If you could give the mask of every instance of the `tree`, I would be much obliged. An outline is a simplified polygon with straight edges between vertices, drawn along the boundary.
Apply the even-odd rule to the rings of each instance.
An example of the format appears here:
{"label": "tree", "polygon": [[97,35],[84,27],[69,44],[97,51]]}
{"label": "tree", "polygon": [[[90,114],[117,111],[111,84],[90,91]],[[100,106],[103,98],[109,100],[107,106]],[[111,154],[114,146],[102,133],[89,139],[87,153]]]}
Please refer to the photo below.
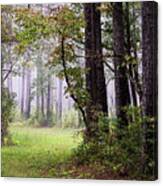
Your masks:
{"label": "tree", "polygon": [[104,70],[102,55],[101,33],[100,11],[98,8],[99,8],[100,4],[98,3],[86,3],[88,4],[84,4],[85,24],[85,65],[88,70],[86,74],[86,88],[88,92],[90,97],[88,98],[90,99],[87,105],[86,111],[87,117],[87,121],[89,125],[88,128],[88,136],[91,135],[91,130],[95,130],[96,127],[97,129],[98,116],[99,112],[103,112],[103,113],[107,114],[108,110],[107,105],[106,87],[105,83]]}
{"label": "tree", "polygon": [[[126,36],[125,34],[126,42],[126,53],[128,58],[131,59],[132,59],[131,50],[131,34],[130,32],[131,28],[130,30],[131,24],[130,17],[129,6],[129,2],[126,2],[125,5],[125,17],[124,15],[125,21],[125,26]],[[136,90],[134,82],[134,70],[132,62],[132,60],[129,64],[129,70],[128,74],[130,78],[130,83],[131,91],[130,96],[131,94],[130,99],[130,103],[132,99],[133,101],[133,105],[136,106],[137,106],[137,99]]]}
{"label": "tree", "polygon": [[24,97],[25,85],[25,68],[23,64],[22,69],[22,85],[21,98],[21,115],[24,116],[24,99],[25,95]]}
{"label": "tree", "polygon": [[25,117],[27,120],[30,116],[31,108],[31,71],[30,67],[27,67],[26,72],[26,94],[25,109]]}
{"label": "tree", "polygon": [[36,62],[37,75],[36,80],[36,112],[37,118],[39,118],[40,112],[40,70],[38,62]]}
{"label": "tree", "polygon": [[51,77],[49,73],[49,69],[48,72],[48,78],[47,82],[48,80],[47,91],[47,114],[46,112],[47,120],[47,125],[51,124],[50,123],[51,117]]}
{"label": "tree", "polygon": [[[140,103],[142,98],[142,90],[141,81],[141,77],[139,73],[139,62],[140,64],[142,60],[138,57],[138,52],[142,51],[141,50],[141,47],[137,44],[141,42],[141,24],[139,24],[139,20],[141,19],[141,4],[139,3],[132,3],[132,15],[130,15],[132,19],[131,26],[130,25],[131,41],[131,48],[133,51],[133,60],[134,64],[132,64],[133,72],[133,79],[130,75],[130,81],[133,82],[135,91],[137,95],[137,105],[138,107]],[[138,10],[138,12],[135,11]]]}
{"label": "tree", "polygon": [[62,83],[63,85],[63,81],[64,80],[60,79],[58,81],[58,95],[57,110],[57,120],[60,127],[62,126],[62,95],[63,97],[62,92],[63,87]]}
{"label": "tree", "polygon": [[[158,126],[157,121],[158,107],[157,103],[158,93],[158,87],[157,66],[157,62],[158,58],[157,55],[158,49],[157,44],[158,40],[157,31],[157,3],[155,2],[143,2],[142,5],[142,48],[143,52],[142,55],[143,85],[142,106],[143,116],[146,117],[151,118],[144,122],[145,136],[144,152],[148,155],[148,159],[145,161],[144,166],[144,170],[145,172],[147,167],[149,171],[148,174],[152,176],[153,176],[155,180],[157,177],[157,168],[158,164],[157,149],[157,128]],[[154,165],[154,168],[149,166],[152,161]]]}
{"label": "tree", "polygon": [[[8,129],[8,125],[10,120],[11,120],[12,114],[12,109],[14,108],[15,104],[14,100],[14,96],[12,93],[12,77],[13,67],[14,67],[16,63],[12,61],[11,54],[11,48],[13,40],[15,39],[13,35],[12,24],[11,6],[9,6],[3,5],[5,6],[1,6],[1,29],[2,33],[1,38],[2,43],[1,50],[2,53],[1,56],[1,99],[1,108],[2,112],[1,117],[1,144],[4,145],[11,142],[9,139],[10,137]],[[8,88],[5,87],[5,81],[8,80],[9,84]]]}
{"label": "tree", "polygon": [[8,130],[8,125],[10,120],[12,116],[12,109],[14,108],[15,104],[13,97],[13,95],[8,92],[10,91],[6,88],[2,87],[2,95],[1,95],[3,98],[1,104],[2,104],[2,108],[1,123],[1,144],[4,145],[12,141],[9,141],[10,136],[7,134],[9,133]]}
{"label": "tree", "polygon": [[125,60],[125,50],[124,31],[123,16],[123,12],[122,3],[117,2],[113,4],[113,41],[114,59],[115,79],[115,93],[116,113],[117,117],[120,121],[120,127],[126,126],[128,123],[126,114],[124,110],[124,107],[129,105],[130,103],[130,99],[128,82],[127,73],[127,66]]}
{"label": "tree", "polygon": [[43,82],[41,79],[41,115],[43,119],[45,117],[45,113],[44,109],[45,105],[44,107],[45,103],[44,96],[44,91]]}

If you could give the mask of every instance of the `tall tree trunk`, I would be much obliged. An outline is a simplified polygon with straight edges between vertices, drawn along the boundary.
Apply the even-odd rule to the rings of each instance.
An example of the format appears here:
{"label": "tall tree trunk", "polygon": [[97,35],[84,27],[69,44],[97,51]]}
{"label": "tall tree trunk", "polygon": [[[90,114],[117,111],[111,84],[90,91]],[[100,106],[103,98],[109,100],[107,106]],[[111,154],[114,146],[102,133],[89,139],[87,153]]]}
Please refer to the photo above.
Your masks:
{"label": "tall tree trunk", "polygon": [[41,109],[40,107],[41,114],[40,112],[42,120],[41,123],[42,121],[42,125],[44,125],[45,113],[44,108],[45,110],[45,104],[44,95],[45,97],[44,92],[44,78],[43,74],[44,72],[43,67],[43,63],[41,57],[39,62],[40,62],[38,65],[38,74],[39,88],[38,90],[40,91],[40,105]]}
{"label": "tall tree trunk", "polygon": [[39,117],[40,109],[40,99],[39,90],[40,90],[37,86],[37,88],[36,92],[37,90],[36,94],[37,98],[36,96],[36,109],[37,117]]}
{"label": "tall tree trunk", "polygon": [[45,116],[44,107],[45,103],[44,102],[44,91],[42,86],[41,88],[41,112],[43,120]]}
{"label": "tall tree trunk", "polygon": [[25,68],[23,65],[22,70],[22,83],[21,88],[22,86],[21,95],[21,115],[24,116],[24,101],[25,93],[24,95],[25,90],[24,92],[25,88]]}
{"label": "tall tree trunk", "polygon": [[136,34],[137,36],[136,25],[136,21],[135,8],[135,3],[132,3],[132,16],[133,20],[135,20],[133,23],[133,30],[131,34],[131,37],[132,41],[131,45],[133,49],[134,60],[135,59],[137,63],[137,64],[134,64],[133,67],[133,76],[135,77],[133,77],[135,89],[137,94],[137,106],[139,106],[142,98],[142,87],[140,81],[139,73],[138,72],[138,56],[137,51],[138,53],[137,48],[137,39]]}
{"label": "tall tree trunk", "polygon": [[27,120],[30,116],[31,108],[31,70],[29,67],[27,70],[27,74],[26,89],[26,106],[25,117]]}
{"label": "tall tree trunk", "polygon": [[[26,108],[25,113],[25,117],[27,120],[30,116],[31,108],[31,70],[32,69],[28,68],[26,70],[27,81],[26,79],[26,105],[25,105],[26,107],[25,110]],[[28,3],[27,7],[28,5],[28,9],[30,9],[30,5]]]}
{"label": "tall tree trunk", "polygon": [[39,119],[40,113],[40,104],[41,106],[40,101],[40,96],[41,90],[40,83],[41,85],[40,80],[40,74],[41,76],[40,71],[40,64],[37,63],[36,66],[37,73],[36,82],[37,80],[36,87],[36,111],[37,119]]}
{"label": "tall tree trunk", "polygon": [[125,64],[124,55],[125,57],[125,51],[124,47],[125,43],[124,38],[124,33],[123,14],[122,3],[117,2],[113,4],[113,44],[114,54],[115,78],[115,96],[116,110],[116,114],[118,118],[120,121],[120,127],[122,127],[128,124],[126,113],[123,108],[126,106],[128,106],[130,103],[130,99],[128,82],[127,73],[127,68]]}
{"label": "tall tree trunk", "polygon": [[[145,141],[144,150],[148,157],[144,165],[148,169],[150,176],[152,176],[154,180],[155,179],[157,178],[158,166],[157,138],[158,126],[157,120],[158,108],[157,100],[158,96],[158,87],[157,66],[158,55],[157,57],[158,48],[157,44],[158,40],[157,31],[157,13],[158,7],[156,2],[150,1],[152,2],[143,2],[142,5],[142,44],[143,54],[142,58],[143,80],[143,93],[142,100],[143,116],[153,118],[154,121],[144,123],[145,135]],[[154,162],[154,168],[149,165],[150,162]]]}
{"label": "tall tree trunk", "polygon": [[98,117],[98,113],[101,112],[107,114],[108,110],[107,105],[107,98],[105,81],[104,72],[104,68],[102,58],[101,32],[100,11],[99,12],[98,8],[100,5],[100,3],[88,3],[84,4],[84,10],[86,26],[85,27],[85,56],[86,54],[85,60],[86,60],[85,64],[87,69],[89,69],[87,73],[86,74],[86,87],[88,92],[90,96],[90,100],[87,106],[86,111],[87,122],[89,125],[87,129],[88,135],[95,135],[91,131],[95,129],[97,127]]}
{"label": "tall tree trunk", "polygon": [[58,87],[58,103],[57,107],[58,105],[57,110],[58,110],[57,113],[58,114],[57,117],[58,124],[61,128],[62,126],[62,95],[63,97],[62,92],[62,90],[63,86],[62,88],[63,80],[59,79],[58,82],[59,82]]}
{"label": "tall tree trunk", "polygon": [[50,105],[51,109],[51,113],[53,113],[54,107],[54,87],[52,83],[53,81],[54,83],[54,79],[55,78],[51,77],[51,84],[50,89],[51,101]]}
{"label": "tall tree trunk", "polygon": [[[131,36],[130,31],[130,19],[129,6],[129,2],[126,2],[125,5],[125,20],[126,26],[125,24],[126,32],[126,52],[129,57],[131,57],[131,39],[130,34]],[[132,105],[137,106],[137,98],[136,91],[134,83],[133,79],[134,81],[134,69],[132,64],[129,64],[129,73],[130,79],[131,95],[132,97],[130,99],[130,104],[132,99],[133,103],[134,104]]]}
{"label": "tall tree trunk", "polygon": [[50,121],[51,115],[51,79],[49,74],[48,77],[48,81],[47,94],[47,124],[48,126]]}

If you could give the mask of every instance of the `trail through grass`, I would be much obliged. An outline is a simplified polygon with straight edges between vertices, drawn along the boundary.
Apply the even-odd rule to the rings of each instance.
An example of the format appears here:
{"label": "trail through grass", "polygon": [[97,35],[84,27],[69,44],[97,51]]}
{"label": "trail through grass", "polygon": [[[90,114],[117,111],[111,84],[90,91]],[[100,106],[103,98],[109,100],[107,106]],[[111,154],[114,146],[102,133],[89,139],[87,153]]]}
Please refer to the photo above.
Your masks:
{"label": "trail through grass", "polygon": [[64,170],[62,165],[67,163],[71,155],[73,147],[75,149],[82,139],[77,134],[76,136],[75,130],[71,129],[49,128],[35,128],[23,126],[12,125],[9,130],[15,145],[3,147],[1,152],[2,154],[1,158],[2,162],[2,176],[7,177],[14,177],[12,176],[19,177],[59,177],[64,174]]}

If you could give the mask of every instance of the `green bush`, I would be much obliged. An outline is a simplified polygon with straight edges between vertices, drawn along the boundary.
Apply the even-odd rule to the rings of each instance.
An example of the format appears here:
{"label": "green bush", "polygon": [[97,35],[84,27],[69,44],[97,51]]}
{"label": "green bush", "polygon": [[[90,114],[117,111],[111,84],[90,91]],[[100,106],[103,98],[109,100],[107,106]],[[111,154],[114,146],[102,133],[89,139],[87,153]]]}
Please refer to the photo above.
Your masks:
{"label": "green bush", "polygon": [[11,122],[13,119],[13,117],[12,113],[15,106],[14,97],[15,95],[14,94],[10,94],[7,88],[2,88],[2,92],[0,93],[2,93],[1,106],[2,110],[1,119],[1,143],[2,145],[6,145],[11,143],[11,138],[8,132],[8,128],[9,122]]}
{"label": "green bush", "polygon": [[79,124],[79,120],[77,111],[74,109],[72,109],[68,111],[63,114],[62,123],[62,127],[65,128],[78,128]]}
{"label": "green bush", "polygon": [[51,113],[49,118],[47,119],[44,115],[43,117],[41,113],[37,113],[33,111],[31,114],[30,118],[28,120],[27,119],[25,123],[28,125],[38,127],[46,127],[44,126],[53,127],[55,125],[56,119],[56,115],[55,113]]}
{"label": "green bush", "polygon": [[[144,141],[143,135],[144,131],[142,125],[145,119],[141,117],[141,113],[140,108],[132,107],[126,108],[128,117],[133,119],[129,122],[128,126],[120,129],[119,126],[118,120],[113,118],[112,119],[102,116],[99,119],[98,126],[98,130],[95,138],[93,138],[89,141],[81,144],[75,152],[75,159],[78,164],[90,164],[99,163],[103,166],[107,167],[113,171],[113,172],[117,173],[122,176],[126,176],[132,179],[132,178],[143,179],[147,177],[149,179],[149,175],[142,175],[142,157],[144,162],[148,157],[147,153],[142,156],[142,152]],[[150,166],[154,166],[152,160],[150,160]],[[148,172],[148,170],[145,171]]]}

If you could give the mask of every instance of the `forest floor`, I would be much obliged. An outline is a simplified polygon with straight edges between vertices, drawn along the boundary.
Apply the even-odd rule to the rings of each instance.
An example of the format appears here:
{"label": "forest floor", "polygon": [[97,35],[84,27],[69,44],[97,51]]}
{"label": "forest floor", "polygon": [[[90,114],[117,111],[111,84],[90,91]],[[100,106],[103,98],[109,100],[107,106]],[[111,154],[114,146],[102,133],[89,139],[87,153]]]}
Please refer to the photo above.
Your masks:
{"label": "forest floor", "polygon": [[64,129],[53,127],[55,128],[39,128],[29,127],[21,125],[12,125],[9,129],[14,145],[2,147],[1,154],[2,165],[1,168],[1,175],[4,177],[29,177],[60,178],[75,178],[104,179],[115,179],[115,177],[100,166],[87,165],[83,166],[77,166],[72,163],[71,156],[73,149],[77,147],[82,140],[81,136],[77,135],[77,131],[74,129]]}

